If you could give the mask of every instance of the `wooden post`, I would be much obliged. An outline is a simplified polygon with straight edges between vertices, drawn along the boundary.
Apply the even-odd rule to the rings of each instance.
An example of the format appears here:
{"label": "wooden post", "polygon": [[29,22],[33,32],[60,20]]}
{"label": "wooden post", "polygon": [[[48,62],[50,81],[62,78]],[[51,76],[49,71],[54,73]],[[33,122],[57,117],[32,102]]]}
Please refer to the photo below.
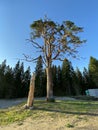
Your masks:
{"label": "wooden post", "polygon": [[28,97],[26,108],[28,108],[32,109],[33,107],[34,98],[34,94],[35,82],[35,73],[33,73],[33,74],[30,81],[30,85]]}

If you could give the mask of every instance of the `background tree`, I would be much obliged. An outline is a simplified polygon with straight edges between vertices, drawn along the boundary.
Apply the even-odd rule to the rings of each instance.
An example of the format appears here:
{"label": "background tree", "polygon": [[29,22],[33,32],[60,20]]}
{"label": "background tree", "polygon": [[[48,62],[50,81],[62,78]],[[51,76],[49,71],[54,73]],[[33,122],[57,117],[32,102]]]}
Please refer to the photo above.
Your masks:
{"label": "background tree", "polygon": [[5,76],[6,64],[6,60],[4,60],[0,66],[0,98],[5,97],[5,90],[4,92],[5,88]]}
{"label": "background tree", "polygon": [[98,60],[96,58],[92,57],[90,57],[89,68],[89,72],[90,78],[92,82],[92,88],[96,88],[97,87],[98,89]]}
{"label": "background tree", "polygon": [[83,94],[87,94],[84,92],[91,87],[89,86],[93,86],[91,85],[92,83],[90,82],[92,82],[90,78],[89,72],[84,66],[83,74],[83,78],[84,84],[82,88]]}
{"label": "background tree", "polygon": [[68,96],[72,95],[73,91],[73,87],[72,78],[72,67],[71,62],[69,62],[66,58],[63,62],[62,67],[62,81],[63,93],[64,91],[67,96]]}
{"label": "background tree", "polygon": [[27,67],[26,71],[24,73],[24,77],[22,81],[23,89],[23,91],[22,92],[24,97],[27,97],[28,95],[29,88],[31,76],[31,71],[30,67]]}
{"label": "background tree", "polygon": [[14,83],[13,72],[12,67],[11,69],[9,65],[5,67],[7,68],[6,69],[4,77],[4,85],[5,91],[4,89],[5,96],[3,97],[8,99],[9,98],[13,98],[13,89]]}
{"label": "background tree", "polygon": [[6,60],[4,60],[0,65],[0,98],[15,98],[26,97],[28,94],[29,85],[30,81],[30,68],[29,66],[25,72],[24,70],[24,66],[23,61],[21,64],[20,61],[17,62],[14,68],[13,68],[8,65],[6,65]]}
{"label": "background tree", "polygon": [[13,92],[14,96],[14,97],[18,98],[16,97],[22,97],[26,96],[26,92],[27,94],[26,90],[28,90],[26,86],[27,84],[28,86],[28,80],[30,80],[30,75],[29,77],[30,73],[29,75],[29,70],[26,70],[26,72],[24,72],[24,66],[23,61],[21,64],[20,61],[18,61],[15,66],[13,70],[14,76],[14,94]]}
{"label": "background tree", "polygon": [[[58,96],[60,94],[62,96],[63,91],[62,91],[62,68],[60,67],[60,65],[57,67],[57,89],[56,90]],[[60,93],[61,93],[61,94]]]}
{"label": "background tree", "polygon": [[[42,19],[35,21],[31,24],[31,28],[32,30],[31,35],[29,40],[32,44],[34,48],[35,48],[41,52],[40,54],[42,57],[42,59],[46,67],[47,77],[47,100],[53,99],[53,90],[52,73],[51,71],[52,63],[55,60],[61,60],[61,61],[65,59],[64,55],[68,56],[70,55],[74,57],[76,57],[76,48],[80,46],[83,42],[85,42],[84,40],[80,40],[80,36],[79,38],[78,33],[83,31],[83,28],[76,26],[73,22],[69,21],[65,21],[61,23],[63,24],[58,24],[58,23],[51,20],[45,17],[45,19]],[[25,55],[25,58],[28,60],[33,61],[37,59],[38,58],[31,58]],[[38,39],[40,39],[40,43],[39,41]]]}
{"label": "background tree", "polygon": [[[63,61],[62,66],[56,66],[54,65],[50,68],[52,68],[53,86],[54,94],[56,96],[75,95],[82,95],[86,94],[85,91],[86,90],[88,89],[97,88],[97,83],[96,85],[97,79],[96,75],[97,71],[97,65],[96,63],[97,61],[98,60],[92,57],[92,60],[91,59],[90,59],[88,68],[87,70],[84,66],[83,74],[78,67],[75,71],[73,68],[71,62],[66,59]],[[16,64],[14,68],[13,68],[8,65],[6,65],[6,60],[4,60],[0,65],[0,98],[12,98],[27,97],[28,95],[29,85],[31,76],[30,71],[30,67],[28,67],[24,72],[24,64],[19,62],[19,60]],[[35,69],[36,74],[38,77],[38,81],[36,77],[36,79],[38,82],[36,89],[37,95],[35,92],[36,96],[45,96],[46,94],[46,69],[43,69],[43,64],[42,59],[38,58],[37,61],[37,63]],[[18,76],[20,83],[19,82],[16,86],[16,80]],[[67,92],[66,89],[70,89],[70,93]],[[41,80],[39,80],[39,78],[40,76]],[[41,86],[39,85],[40,83],[41,85]],[[18,75],[19,73],[19,78]],[[96,83],[95,81],[96,78]]]}
{"label": "background tree", "polygon": [[58,83],[57,74],[57,69],[56,65],[53,65],[51,71],[52,69],[52,74],[53,86],[54,95],[56,95],[58,87]]}
{"label": "background tree", "polygon": [[77,82],[78,88],[80,95],[84,94],[83,93],[83,89],[82,89],[84,85],[83,78],[82,74],[78,67],[76,69]]}
{"label": "background tree", "polygon": [[76,71],[74,70],[73,69],[72,76],[72,81],[74,90],[73,95],[78,95],[76,96],[81,95],[80,86],[79,82],[80,84],[79,80],[78,82],[79,78]]}
{"label": "background tree", "polygon": [[14,73],[14,94],[13,92],[14,96],[15,97],[17,97],[15,98],[20,97],[21,93],[20,89],[21,87],[20,88],[21,84],[21,73],[20,66],[20,62],[19,60],[16,64],[16,65],[13,71]]}
{"label": "background tree", "polygon": [[35,83],[35,96],[42,96],[43,94],[43,86],[44,88],[43,81],[43,75],[44,77],[43,66],[42,58],[40,55],[37,61],[37,63],[35,69],[35,76],[36,74]]}

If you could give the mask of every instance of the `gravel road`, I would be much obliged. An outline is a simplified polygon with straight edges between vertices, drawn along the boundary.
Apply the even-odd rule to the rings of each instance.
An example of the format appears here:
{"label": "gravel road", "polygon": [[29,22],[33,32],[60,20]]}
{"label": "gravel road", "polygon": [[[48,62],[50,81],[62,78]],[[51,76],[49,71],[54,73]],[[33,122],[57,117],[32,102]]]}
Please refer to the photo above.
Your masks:
{"label": "gravel road", "polygon": [[2,109],[14,106],[23,102],[27,100],[26,98],[21,98],[19,99],[11,99],[7,100],[3,99],[0,99],[0,109]]}
{"label": "gravel road", "polygon": [[[3,99],[0,99],[0,109],[5,109],[19,104],[25,101],[27,101],[27,98],[20,98],[18,99],[11,99],[7,100]],[[66,97],[55,97],[56,100],[76,100],[74,98]],[[35,100],[42,99],[40,100],[45,100],[45,97],[41,97],[43,98],[35,98]]]}

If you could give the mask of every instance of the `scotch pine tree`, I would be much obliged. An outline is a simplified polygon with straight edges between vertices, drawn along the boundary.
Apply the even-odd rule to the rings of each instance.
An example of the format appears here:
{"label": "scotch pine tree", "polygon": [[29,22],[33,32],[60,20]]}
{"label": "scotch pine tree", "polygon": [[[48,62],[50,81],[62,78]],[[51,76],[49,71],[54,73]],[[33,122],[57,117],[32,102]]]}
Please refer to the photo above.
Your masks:
{"label": "scotch pine tree", "polygon": [[[52,75],[52,69],[51,71],[52,66],[52,62],[55,60],[59,60],[61,61],[65,59],[63,56],[67,56],[72,55],[70,56],[76,57],[77,50],[75,49],[78,47],[83,43],[85,42],[83,39],[82,41],[78,35],[79,32],[83,32],[83,28],[76,26],[73,22],[69,21],[65,21],[61,23],[63,24],[58,24],[58,23],[51,20],[46,17],[44,19],[40,19],[36,21],[34,21],[31,25],[32,32],[31,33],[29,41],[30,41],[35,49],[41,53],[39,55],[43,56],[42,57],[43,63],[44,63],[46,67],[47,79],[47,101],[53,99],[53,85],[52,80],[53,82]],[[39,57],[32,58],[25,55],[26,60],[33,61],[37,59]]]}

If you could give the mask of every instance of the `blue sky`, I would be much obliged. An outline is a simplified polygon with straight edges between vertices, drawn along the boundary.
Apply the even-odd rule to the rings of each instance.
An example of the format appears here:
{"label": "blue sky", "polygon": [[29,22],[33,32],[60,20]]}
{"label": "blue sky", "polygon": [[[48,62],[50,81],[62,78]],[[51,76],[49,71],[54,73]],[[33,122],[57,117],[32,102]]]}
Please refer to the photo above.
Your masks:
{"label": "blue sky", "polygon": [[[46,15],[51,19],[60,23],[65,20],[69,20],[74,21],[76,25],[84,27],[84,31],[81,35],[81,38],[85,39],[88,41],[78,49],[80,57],[84,58],[79,60],[70,58],[71,62],[75,69],[76,66],[79,67],[82,71],[83,67],[88,67],[90,55],[98,59],[98,44],[97,46],[98,38],[98,0],[0,0],[0,62],[1,64],[4,59],[7,59],[7,64],[13,67],[17,62],[17,58],[22,59],[24,58],[22,53],[29,54],[35,57],[35,51],[34,53],[30,43],[25,42],[27,41],[25,40],[29,38],[30,31],[31,32],[30,28],[30,24],[34,21],[44,17]],[[32,70],[33,72],[34,70],[35,65],[34,63],[30,63],[24,62],[25,68],[30,65]]]}

